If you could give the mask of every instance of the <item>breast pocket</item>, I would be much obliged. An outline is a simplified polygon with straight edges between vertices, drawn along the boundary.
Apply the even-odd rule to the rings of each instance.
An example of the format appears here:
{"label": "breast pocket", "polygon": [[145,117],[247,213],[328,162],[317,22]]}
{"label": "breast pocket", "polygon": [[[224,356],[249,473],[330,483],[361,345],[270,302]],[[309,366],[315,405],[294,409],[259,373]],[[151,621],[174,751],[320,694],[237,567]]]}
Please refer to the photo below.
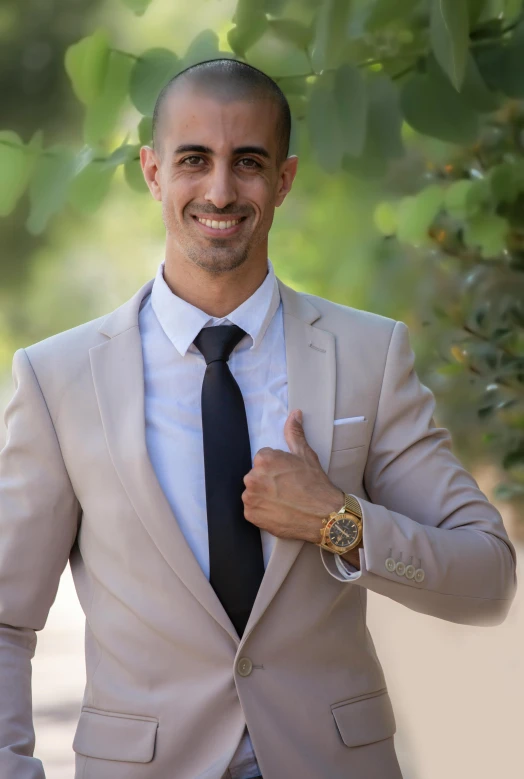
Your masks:
{"label": "breast pocket", "polygon": [[333,432],[332,451],[337,451],[364,446],[368,441],[368,420],[363,416],[355,416],[357,417],[342,418],[334,421]]}

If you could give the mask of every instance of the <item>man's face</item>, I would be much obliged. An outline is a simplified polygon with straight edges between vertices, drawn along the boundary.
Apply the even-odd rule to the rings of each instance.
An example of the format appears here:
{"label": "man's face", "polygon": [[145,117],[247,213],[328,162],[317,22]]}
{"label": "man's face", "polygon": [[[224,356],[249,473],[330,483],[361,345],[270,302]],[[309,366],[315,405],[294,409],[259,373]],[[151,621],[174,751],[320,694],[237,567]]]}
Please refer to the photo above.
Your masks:
{"label": "man's face", "polygon": [[[145,178],[154,197],[162,202],[163,217],[170,244],[198,266],[213,272],[223,272],[238,267],[258,250],[267,253],[267,237],[272,224],[275,207],[282,203],[296,173],[297,157],[291,157],[277,167],[277,107],[270,100],[242,101],[224,101],[184,84],[167,97],[159,127],[160,149],[142,148],[141,157]],[[204,224],[198,219],[219,222],[225,229]],[[227,221],[240,222],[226,227]]]}

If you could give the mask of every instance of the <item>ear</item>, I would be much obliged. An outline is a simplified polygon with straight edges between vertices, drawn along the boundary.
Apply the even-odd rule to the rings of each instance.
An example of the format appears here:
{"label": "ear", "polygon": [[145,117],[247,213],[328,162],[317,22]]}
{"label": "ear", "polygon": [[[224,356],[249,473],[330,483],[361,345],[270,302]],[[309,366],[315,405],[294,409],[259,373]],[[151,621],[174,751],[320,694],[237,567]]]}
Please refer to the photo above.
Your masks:
{"label": "ear", "polygon": [[153,197],[158,201],[162,201],[160,177],[160,161],[157,152],[152,148],[148,146],[143,146],[140,150],[140,160],[144,178]]}
{"label": "ear", "polygon": [[276,207],[280,206],[283,202],[286,196],[290,190],[297,171],[298,159],[297,155],[290,155],[282,164],[280,170],[280,184],[275,203]]}

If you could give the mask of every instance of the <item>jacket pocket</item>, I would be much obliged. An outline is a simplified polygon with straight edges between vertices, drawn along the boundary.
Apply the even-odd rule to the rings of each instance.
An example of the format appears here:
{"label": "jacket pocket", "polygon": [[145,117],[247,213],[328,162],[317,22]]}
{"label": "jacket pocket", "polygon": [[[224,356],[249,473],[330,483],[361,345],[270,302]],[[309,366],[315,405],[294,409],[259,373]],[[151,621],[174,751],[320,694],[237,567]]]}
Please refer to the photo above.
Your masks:
{"label": "jacket pocket", "polygon": [[368,443],[368,422],[366,418],[362,417],[355,417],[341,420],[339,424],[334,423],[333,430],[332,451],[338,451],[362,446]]}
{"label": "jacket pocket", "polygon": [[386,688],[380,690],[332,704],[331,710],[341,737],[345,745],[349,747],[354,747],[372,743],[392,736],[396,731],[396,725],[393,708]]}
{"label": "jacket pocket", "polygon": [[154,718],[110,712],[83,706],[73,742],[73,752],[89,757],[109,760],[147,763],[153,759],[158,725],[158,720]]}

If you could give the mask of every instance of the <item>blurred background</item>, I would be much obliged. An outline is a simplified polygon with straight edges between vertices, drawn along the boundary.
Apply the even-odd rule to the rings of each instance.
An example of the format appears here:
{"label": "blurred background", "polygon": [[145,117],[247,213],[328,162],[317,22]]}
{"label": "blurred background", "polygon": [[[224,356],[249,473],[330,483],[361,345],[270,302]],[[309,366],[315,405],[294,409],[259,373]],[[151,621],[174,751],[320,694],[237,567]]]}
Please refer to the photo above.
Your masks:
{"label": "blurred background", "polygon": [[[456,452],[503,515],[522,567],[524,536],[524,30],[521,0],[195,0],[191,5],[154,0],[3,0],[0,12],[0,406],[4,409],[12,393],[11,362],[15,350],[113,310],[154,274],[163,257],[164,232],[159,205],[148,196],[138,165],[138,149],[150,140],[152,106],[160,88],[170,76],[190,63],[219,56],[236,57],[260,68],[276,79],[290,101],[293,118],[291,153],[299,155],[299,170],[290,195],[276,212],[268,252],[278,275],[292,287],[407,322],[421,378],[437,394],[437,422],[450,428]],[[504,625],[489,629],[460,626],[416,614],[370,592],[369,623],[388,681],[398,721],[397,750],[406,779],[521,776],[523,759],[519,741],[524,681],[524,598],[520,593]],[[84,685],[83,619],[67,570],[33,663],[36,748],[50,779],[71,779],[74,761],[71,747]]]}

